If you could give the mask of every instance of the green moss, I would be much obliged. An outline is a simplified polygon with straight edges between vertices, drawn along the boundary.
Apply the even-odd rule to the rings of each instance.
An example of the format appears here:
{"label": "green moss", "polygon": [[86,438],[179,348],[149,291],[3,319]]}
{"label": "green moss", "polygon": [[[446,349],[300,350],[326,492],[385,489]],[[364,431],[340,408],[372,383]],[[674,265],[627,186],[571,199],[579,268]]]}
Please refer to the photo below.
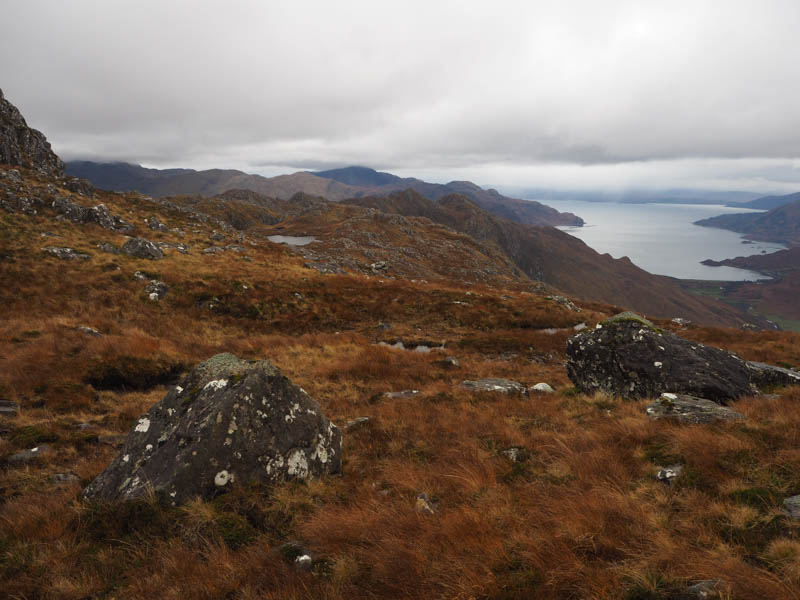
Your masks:
{"label": "green moss", "polygon": [[35,426],[24,426],[14,431],[10,436],[10,440],[17,448],[28,448],[37,446],[44,443],[54,442],[59,440],[59,436],[51,432],[45,431]]}
{"label": "green moss", "polygon": [[777,505],[780,498],[778,494],[767,488],[754,487],[735,491],[729,494],[729,497],[735,502],[756,508],[763,509]]}
{"label": "green moss", "polygon": [[214,522],[218,535],[227,546],[235,550],[252,542],[257,538],[258,534],[256,530],[250,524],[247,519],[234,513],[223,513],[215,518]]}
{"label": "green moss", "polygon": [[656,327],[653,323],[637,314],[630,311],[626,311],[610,317],[602,322],[603,326],[619,323],[627,323],[632,322],[648,328],[660,334],[661,330]]}

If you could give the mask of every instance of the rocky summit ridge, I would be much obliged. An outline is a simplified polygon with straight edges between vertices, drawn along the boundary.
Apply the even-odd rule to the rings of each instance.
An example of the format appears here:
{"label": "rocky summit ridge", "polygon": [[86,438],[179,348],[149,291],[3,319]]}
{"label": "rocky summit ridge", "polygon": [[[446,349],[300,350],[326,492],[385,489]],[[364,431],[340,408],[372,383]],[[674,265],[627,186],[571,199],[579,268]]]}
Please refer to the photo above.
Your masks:
{"label": "rocky summit ridge", "polygon": [[37,130],[30,128],[19,110],[5,98],[0,88],[0,164],[4,163],[37,169],[52,176],[60,176],[64,174],[65,165],[53,151],[44,134]]}

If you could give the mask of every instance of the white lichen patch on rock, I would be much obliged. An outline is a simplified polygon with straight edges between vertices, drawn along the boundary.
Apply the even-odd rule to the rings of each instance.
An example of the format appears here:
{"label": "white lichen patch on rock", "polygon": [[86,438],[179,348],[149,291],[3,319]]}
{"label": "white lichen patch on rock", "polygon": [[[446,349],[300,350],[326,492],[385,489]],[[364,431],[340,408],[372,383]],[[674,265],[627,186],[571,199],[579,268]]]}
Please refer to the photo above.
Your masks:
{"label": "white lichen patch on rock", "polygon": [[287,472],[289,475],[301,478],[305,478],[308,474],[308,463],[304,451],[296,449],[287,457]]}
{"label": "white lichen patch on rock", "polygon": [[135,428],[135,432],[143,433],[147,433],[149,429],[150,425],[150,419],[146,417],[143,417],[139,419],[137,424]]}
{"label": "white lichen patch on rock", "polygon": [[229,483],[234,481],[234,476],[226,470],[222,470],[215,475],[214,482],[217,487],[223,487]]}
{"label": "white lichen patch on rock", "polygon": [[205,390],[211,389],[217,391],[227,386],[229,381],[225,379],[219,379],[217,380],[213,380],[207,383],[202,389]]}

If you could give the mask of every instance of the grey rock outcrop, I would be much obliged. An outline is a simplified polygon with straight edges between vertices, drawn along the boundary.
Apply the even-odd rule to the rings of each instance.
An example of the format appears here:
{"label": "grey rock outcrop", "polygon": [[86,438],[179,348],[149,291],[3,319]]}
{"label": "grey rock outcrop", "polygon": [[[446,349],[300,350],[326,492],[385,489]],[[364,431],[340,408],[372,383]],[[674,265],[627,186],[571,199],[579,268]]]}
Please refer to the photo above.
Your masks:
{"label": "grey rock outcrop", "polygon": [[62,176],[64,171],[64,164],[52,150],[50,145],[43,133],[29,127],[19,110],[5,98],[0,89],[0,163],[18,165],[39,170],[54,176]]}
{"label": "grey rock outcrop", "polygon": [[498,378],[487,378],[474,381],[467,380],[462,382],[461,387],[470,391],[481,392],[495,392],[513,395],[523,395],[527,391],[525,386],[517,382],[511,380]]}
{"label": "grey rock outcrop", "polygon": [[163,251],[154,243],[144,238],[131,238],[124,243],[121,249],[122,253],[139,258],[154,260],[158,260],[164,257]]}
{"label": "grey rock outcrop", "polygon": [[567,374],[578,390],[585,393],[600,391],[614,395],[633,398],[658,396],[662,392],[690,394],[724,404],[741,396],[754,393],[747,364],[741,358],[730,352],[696,343],[656,329],[651,323],[631,313],[623,313],[600,324],[597,329],[577,334],[567,341]]}
{"label": "grey rock outcrop", "polygon": [[782,508],[785,513],[791,518],[800,520],[800,495],[797,495],[784,499]]}
{"label": "grey rock outcrop", "polygon": [[166,283],[154,279],[149,282],[145,289],[149,299],[153,301],[158,301],[162,299],[167,295],[169,288]]}
{"label": "grey rock outcrop", "polygon": [[196,496],[211,497],[238,482],[275,482],[288,479],[303,479],[341,471],[341,432],[322,413],[318,404],[303,390],[295,385],[268,361],[247,362],[227,353],[217,355],[198,365],[159,402],[139,418],[112,464],[85,489],[83,497],[107,500],[121,500],[143,497],[152,490],[163,500],[178,505]]}
{"label": "grey rock outcrop", "polygon": [[42,249],[45,252],[53,256],[62,260],[70,260],[81,259],[85,260],[90,258],[89,254],[78,252],[74,248],[49,246]]}
{"label": "grey rock outcrop", "polygon": [[774,366],[759,362],[749,361],[746,363],[751,382],[760,388],[765,388],[788,385],[800,385],[800,372],[790,369]]}
{"label": "grey rock outcrop", "polygon": [[134,226],[121,218],[110,213],[106,206],[102,204],[92,207],[86,207],[75,203],[66,198],[60,197],[54,200],[51,207],[58,213],[62,215],[69,221],[76,224],[82,224],[95,223],[106,229],[123,233],[130,233],[134,231]]}
{"label": "grey rock outcrop", "polygon": [[714,421],[730,421],[744,419],[744,415],[709,400],[688,395],[668,393],[663,393],[658,400],[646,408],[647,415],[653,420],[662,419],[683,423],[690,423],[694,424],[707,423]]}

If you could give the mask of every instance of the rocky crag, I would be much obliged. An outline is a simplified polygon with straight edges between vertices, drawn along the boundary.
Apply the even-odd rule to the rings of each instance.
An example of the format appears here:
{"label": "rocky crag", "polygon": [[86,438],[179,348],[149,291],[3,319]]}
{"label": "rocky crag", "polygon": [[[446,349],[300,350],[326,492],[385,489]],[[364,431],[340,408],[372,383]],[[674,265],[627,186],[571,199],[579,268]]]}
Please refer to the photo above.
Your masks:
{"label": "rocky crag", "polygon": [[39,131],[29,127],[19,110],[4,97],[2,90],[0,90],[0,163],[15,165],[38,169],[52,176],[63,176],[65,165],[53,151],[44,134]]}

